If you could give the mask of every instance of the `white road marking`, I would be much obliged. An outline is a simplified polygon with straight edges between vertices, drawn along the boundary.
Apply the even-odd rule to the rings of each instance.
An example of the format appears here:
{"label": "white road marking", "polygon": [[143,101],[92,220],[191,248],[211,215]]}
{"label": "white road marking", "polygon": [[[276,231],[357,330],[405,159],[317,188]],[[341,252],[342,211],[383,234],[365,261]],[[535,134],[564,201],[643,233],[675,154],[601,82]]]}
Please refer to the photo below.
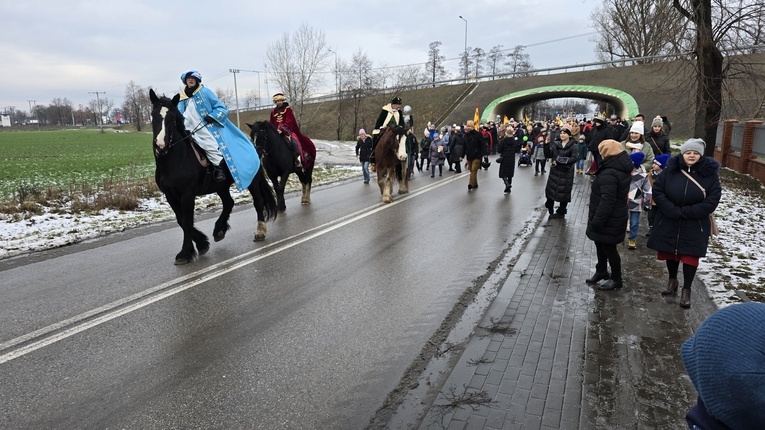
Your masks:
{"label": "white road marking", "polygon": [[332,221],[230,259],[210,266],[102,306],[2,343],[0,343],[0,351],[11,350],[0,355],[0,364],[7,362],[139,309],[213,279],[293,247],[389,208],[461,178],[464,174],[434,183],[400,197],[388,204],[379,203],[369,208],[363,209]]}

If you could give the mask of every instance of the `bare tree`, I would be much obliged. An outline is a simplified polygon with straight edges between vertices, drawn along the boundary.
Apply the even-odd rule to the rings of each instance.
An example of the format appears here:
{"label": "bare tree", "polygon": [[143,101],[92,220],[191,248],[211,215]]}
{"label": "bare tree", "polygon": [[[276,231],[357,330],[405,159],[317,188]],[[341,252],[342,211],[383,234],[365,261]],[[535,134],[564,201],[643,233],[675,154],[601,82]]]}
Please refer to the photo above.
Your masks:
{"label": "bare tree", "polygon": [[515,76],[528,76],[534,73],[529,72],[533,67],[530,61],[530,56],[525,52],[525,46],[521,45],[516,45],[507,55],[508,60],[504,64],[508,66],[508,71],[512,73]]}
{"label": "bare tree", "polygon": [[478,47],[471,50],[471,56],[473,60],[473,68],[475,77],[481,76],[483,72],[483,62],[485,54],[484,50]]}
{"label": "bare tree", "polygon": [[216,88],[214,92],[216,96],[221,102],[225,106],[230,109],[235,107],[235,95],[233,90],[229,88],[224,89]]}
{"label": "bare tree", "polygon": [[503,45],[497,45],[492,47],[487,56],[487,63],[488,71],[492,76],[492,81],[496,78],[493,76],[501,72],[503,68],[502,57],[503,57],[502,50]]}
{"label": "bare tree", "polygon": [[439,41],[434,41],[429,44],[428,56],[428,60],[425,66],[425,73],[433,84],[435,87],[435,82],[440,81],[446,78],[447,72],[443,64],[445,60],[445,56],[440,54],[440,47],[443,43]]}
{"label": "bare tree", "polygon": [[273,71],[273,78],[290,101],[299,103],[296,110],[298,122],[302,115],[304,102],[322,82],[318,73],[325,65],[326,60],[330,55],[327,49],[326,38],[323,31],[316,30],[303,23],[292,36],[284,34],[280,40],[268,46],[266,54],[266,64],[269,70]]}
{"label": "bare tree", "polygon": [[48,108],[49,116],[51,119],[60,125],[66,125],[71,123],[72,121],[73,103],[66,98],[54,98]]}
{"label": "bare tree", "polygon": [[[608,61],[627,58],[645,57],[686,52],[688,43],[683,38],[687,24],[676,9],[672,7],[673,0],[651,0],[631,2],[625,2],[618,0],[603,0],[602,7],[594,9],[591,16],[594,27],[598,29],[597,50],[598,59]],[[651,63],[659,60],[651,59],[640,59],[636,63]]]}
{"label": "bare tree", "polygon": [[364,110],[361,107],[361,102],[364,96],[368,94],[373,87],[374,77],[372,70],[372,60],[359,48],[353,55],[349,67],[344,72],[344,78],[345,90],[353,100],[353,107],[350,113],[352,116],[352,130],[357,130],[361,128],[361,124],[367,123]]}
{"label": "bare tree", "polygon": [[143,123],[147,120],[150,113],[151,105],[145,89],[141,87],[131,80],[126,86],[125,97],[122,108],[124,113],[129,121],[135,125],[138,132],[142,131]]}
{"label": "bare tree", "polygon": [[[725,0],[673,0],[673,7],[691,23],[695,30],[694,46],[697,92],[696,90],[695,135],[700,136],[708,143],[716,142],[717,125],[721,117],[723,106],[723,91],[726,78],[732,78],[741,72],[742,62],[734,60],[726,62],[722,52],[725,48],[732,48],[730,52],[736,52],[737,48],[736,44],[744,40],[759,40],[760,30],[751,31],[751,26],[762,22],[765,14],[765,3],[761,0],[741,0],[732,3]],[[762,92],[762,78],[748,74],[749,81],[753,84],[750,91]],[[714,152],[714,144],[707,144],[705,155],[712,156]]]}
{"label": "bare tree", "polygon": [[259,93],[253,89],[249,91],[245,92],[241,100],[243,108],[248,109],[258,107],[260,103],[259,100]]}
{"label": "bare tree", "polygon": [[460,54],[460,59],[459,74],[464,77],[466,83],[467,82],[472,66],[474,62],[470,54],[473,49],[474,48],[468,47],[468,49]]}

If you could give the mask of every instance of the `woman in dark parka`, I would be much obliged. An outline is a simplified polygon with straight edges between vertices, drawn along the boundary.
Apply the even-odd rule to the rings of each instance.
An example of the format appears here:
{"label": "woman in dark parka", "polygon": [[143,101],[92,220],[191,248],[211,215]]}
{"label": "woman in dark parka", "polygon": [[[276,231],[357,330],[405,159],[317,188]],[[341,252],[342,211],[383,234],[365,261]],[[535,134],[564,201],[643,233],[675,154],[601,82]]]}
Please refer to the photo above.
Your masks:
{"label": "woman in dark parka", "polygon": [[498,153],[501,156],[502,160],[499,166],[499,178],[502,179],[505,185],[504,193],[506,194],[510,193],[512,185],[512,180],[514,175],[516,155],[520,150],[522,140],[519,139],[517,135],[508,133],[503,139],[499,141],[497,148]]}
{"label": "woman in dark parka", "polygon": [[[666,261],[669,278],[666,289],[662,291],[662,295],[675,295],[679,285],[677,277],[680,262],[683,262],[683,274],[684,280],[679,306],[686,308],[690,307],[690,289],[701,257],[706,255],[711,227],[709,217],[715,210],[721,197],[721,187],[719,179],[719,163],[711,157],[703,156],[705,145],[703,139],[693,138],[681,145],[680,154],[669,159],[667,166],[656,178],[653,185],[652,196],[658,210],[654,222],[654,227],[648,240],[647,247],[658,251],[657,259]],[[705,192],[682,172],[685,171],[703,187]]]}
{"label": "woman in dark parka", "polygon": [[[601,142],[598,148],[601,161],[597,168],[591,188],[588,222],[586,233],[587,237],[595,242],[597,256],[596,273],[585,282],[594,284],[602,280],[608,280],[597,287],[602,290],[611,290],[622,287],[621,259],[616,246],[623,242],[628,218],[627,197],[631,181],[631,175],[634,165],[628,154],[623,149],[620,143],[611,139],[606,139]],[[607,269],[610,264],[611,274]]]}
{"label": "woman in dark parka", "polygon": [[[548,209],[550,218],[563,218],[567,212],[567,206],[571,199],[571,195],[573,186],[575,165],[577,161],[578,150],[576,143],[572,138],[572,130],[567,126],[563,126],[560,132],[560,140],[557,140],[551,144],[552,164],[545,190],[546,199],[545,207]],[[555,213],[553,213],[554,205],[555,201],[559,202],[559,207]]]}

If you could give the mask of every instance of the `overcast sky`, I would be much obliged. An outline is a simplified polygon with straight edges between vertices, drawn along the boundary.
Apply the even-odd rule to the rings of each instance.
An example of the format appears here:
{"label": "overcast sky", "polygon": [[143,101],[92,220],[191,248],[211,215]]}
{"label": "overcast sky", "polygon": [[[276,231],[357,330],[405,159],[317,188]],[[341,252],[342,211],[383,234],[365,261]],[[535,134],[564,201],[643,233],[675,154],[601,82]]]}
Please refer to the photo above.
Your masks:
{"label": "overcast sky", "polygon": [[[87,1],[73,0],[0,0],[0,57],[4,66],[0,69],[0,113],[10,106],[29,112],[29,99],[48,106],[54,97],[68,98],[76,107],[96,98],[91,92],[105,92],[116,108],[122,105],[126,85],[131,81],[169,95],[180,91],[180,74],[193,67],[202,73],[203,83],[213,89],[234,89],[233,76],[229,69],[258,70],[263,73],[242,72],[236,75],[240,99],[245,91],[260,91],[264,100],[279,90],[263,71],[266,48],[303,24],[324,32],[328,46],[338,52],[340,59],[348,61],[359,48],[373,60],[373,67],[425,63],[429,42],[440,41],[447,68],[456,73],[460,53],[464,50],[465,24],[460,15],[467,20],[467,45],[488,51],[499,43],[507,49],[519,44],[527,45],[533,67],[540,68],[595,62],[593,29],[589,23],[590,12],[601,2],[597,0],[515,0],[432,1],[322,0],[263,1],[259,0],[182,1],[172,0]],[[334,75],[328,75],[327,85],[334,86]]]}

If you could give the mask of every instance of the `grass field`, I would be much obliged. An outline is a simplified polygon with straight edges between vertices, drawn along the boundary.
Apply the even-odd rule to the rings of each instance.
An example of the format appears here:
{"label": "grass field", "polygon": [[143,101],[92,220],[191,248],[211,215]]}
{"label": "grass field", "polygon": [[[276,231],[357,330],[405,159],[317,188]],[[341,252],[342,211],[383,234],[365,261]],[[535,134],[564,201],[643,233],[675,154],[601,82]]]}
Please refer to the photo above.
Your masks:
{"label": "grass field", "polygon": [[21,195],[39,193],[51,189],[58,189],[76,193],[86,189],[99,188],[105,183],[135,182],[153,178],[154,166],[150,133],[120,133],[113,131],[102,133],[98,130],[61,130],[57,131],[25,131],[0,133],[0,153],[4,165],[0,172],[0,201],[18,200]]}

